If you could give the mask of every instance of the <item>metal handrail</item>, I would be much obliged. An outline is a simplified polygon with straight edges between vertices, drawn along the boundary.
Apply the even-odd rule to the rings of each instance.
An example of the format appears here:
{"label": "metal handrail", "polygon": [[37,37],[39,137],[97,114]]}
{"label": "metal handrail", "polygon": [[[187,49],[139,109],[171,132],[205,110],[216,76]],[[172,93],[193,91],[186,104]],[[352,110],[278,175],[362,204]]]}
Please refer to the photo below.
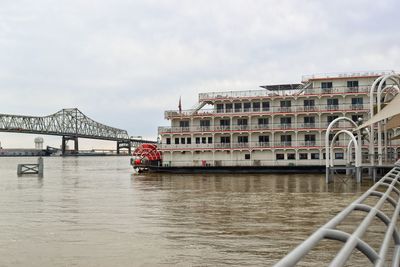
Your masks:
{"label": "metal handrail", "polygon": [[[393,258],[390,266],[400,266],[400,236],[396,225],[399,217],[400,209],[400,162],[398,161],[393,169],[390,171],[366,192],[327,223],[316,231],[307,239],[276,264],[275,267],[285,267],[294,266],[324,239],[330,239],[343,242],[344,244],[329,266],[344,266],[356,247],[361,252],[377,267],[388,266],[387,257],[391,242],[394,241]],[[376,252],[369,244],[362,240],[363,235],[376,217],[381,220],[387,227],[379,252]],[[341,223],[354,211],[363,211],[368,213],[352,234],[347,233],[343,231],[334,229]],[[395,209],[390,219],[381,209],[386,202],[390,203]],[[362,203],[370,197],[379,197],[379,201],[373,206]],[[381,186],[388,187],[384,193],[376,190]],[[390,195],[393,191],[397,196],[397,200],[393,199]]]}

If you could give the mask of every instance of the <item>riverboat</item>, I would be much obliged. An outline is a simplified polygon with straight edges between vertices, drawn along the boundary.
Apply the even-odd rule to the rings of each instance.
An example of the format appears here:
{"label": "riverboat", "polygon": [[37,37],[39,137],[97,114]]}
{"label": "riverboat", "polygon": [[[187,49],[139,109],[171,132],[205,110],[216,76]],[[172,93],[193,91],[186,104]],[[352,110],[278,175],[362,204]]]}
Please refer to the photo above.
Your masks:
{"label": "riverboat", "polygon": [[[140,149],[134,153],[136,160],[132,162],[135,167],[144,166],[151,171],[167,172],[325,172],[325,135],[328,125],[338,117],[346,117],[358,124],[370,118],[370,89],[375,79],[382,75],[393,74],[395,71],[369,71],[362,72],[304,75],[299,83],[264,85],[259,90],[208,92],[199,94],[198,103],[191,110],[182,110],[180,101],[177,110],[165,110],[165,119],[171,122],[169,126],[162,126],[158,128],[159,142],[150,149],[150,157]],[[349,141],[346,136],[342,136],[334,142],[334,157],[336,164],[347,165],[346,154]],[[352,129],[355,125],[346,121],[336,123],[333,130]],[[364,156],[368,157],[368,144],[363,144],[362,152]],[[392,153],[397,155],[397,144],[388,144],[388,149],[393,148]],[[332,140],[334,133],[328,137]]]}

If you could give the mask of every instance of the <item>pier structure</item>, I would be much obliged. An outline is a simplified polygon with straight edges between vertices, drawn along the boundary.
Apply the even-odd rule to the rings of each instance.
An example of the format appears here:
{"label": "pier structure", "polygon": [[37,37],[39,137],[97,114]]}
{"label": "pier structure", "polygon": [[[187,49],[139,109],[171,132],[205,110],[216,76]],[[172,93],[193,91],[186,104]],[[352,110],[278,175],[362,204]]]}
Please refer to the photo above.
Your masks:
{"label": "pier structure", "polygon": [[[376,114],[380,112],[382,107],[382,94],[387,94],[390,92],[396,94],[400,93],[400,76],[397,74],[387,74],[379,77],[375,80],[370,89],[370,116],[371,118]],[[377,139],[378,161],[378,165],[382,165],[383,161],[382,130],[382,121],[377,122]],[[369,147],[371,155],[375,155],[375,149],[374,142],[370,142]],[[387,131],[386,127],[384,132],[385,138],[385,155],[387,155]],[[370,130],[371,136],[374,136],[374,132],[375,130],[374,125],[371,125]],[[391,80],[393,84],[389,86],[386,86],[386,81]],[[375,158],[371,157],[371,165],[375,165]]]}
{"label": "pier structure", "polygon": [[44,165],[43,158],[41,157],[39,157],[36,164],[18,164],[17,167],[17,175],[20,176],[28,174],[36,174],[40,177],[43,177],[44,171]]}
{"label": "pier structure", "polygon": [[[360,125],[346,117],[340,117],[330,123],[325,134],[326,166],[326,183],[333,181],[333,173],[336,171],[344,171],[348,174],[353,172],[358,183],[362,180],[363,169],[368,169],[368,173],[375,182],[377,170],[382,170],[391,164],[388,160],[389,148],[388,144],[391,140],[400,139],[400,134],[393,136],[400,125],[400,111],[399,107],[400,103],[400,75],[396,74],[388,74],[378,77],[373,83],[370,90],[370,115],[368,120]],[[347,147],[347,165],[342,165],[334,166],[333,157],[333,152],[335,141],[339,134],[347,134],[350,138]],[[331,130],[337,122],[343,120],[352,122],[352,127],[347,130],[341,130],[333,136],[333,140],[329,143],[331,134]],[[362,151],[362,147],[364,143],[369,143],[369,153],[365,163],[363,162]],[[351,165],[352,159],[352,148],[354,145],[355,153],[354,165]],[[386,85],[386,80],[391,80],[392,84]],[[382,110],[382,104],[386,106]],[[387,99],[389,95],[392,99]],[[389,135],[389,130],[393,131]]]}
{"label": "pier structure", "polygon": [[[63,137],[61,147],[63,155],[68,154],[77,154],[79,150],[78,138],[82,138],[102,140],[113,141],[117,141],[117,153],[119,154],[122,149],[127,149],[130,155],[132,146],[136,146],[143,143],[157,143],[154,141],[137,138],[133,138],[129,136],[127,131],[105,125],[95,121],[84,114],[76,107],[71,109],[63,109],[51,115],[42,117],[34,116],[0,114],[0,132],[24,133],[29,134],[54,135]],[[72,151],[67,151],[67,145],[68,141],[74,141],[74,147]]]}

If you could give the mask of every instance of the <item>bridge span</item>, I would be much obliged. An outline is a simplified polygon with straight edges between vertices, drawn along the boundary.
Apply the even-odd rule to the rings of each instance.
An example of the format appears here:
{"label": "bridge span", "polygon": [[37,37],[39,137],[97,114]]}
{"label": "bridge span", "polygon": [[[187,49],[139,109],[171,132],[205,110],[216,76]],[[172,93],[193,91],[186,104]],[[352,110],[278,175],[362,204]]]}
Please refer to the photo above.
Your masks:
{"label": "bridge span", "polygon": [[41,117],[37,116],[14,115],[6,114],[0,114],[0,132],[24,133],[29,134],[51,135],[62,136],[62,144],[61,146],[63,155],[67,153],[67,141],[74,141],[74,148],[70,153],[77,153],[79,149],[78,142],[78,138],[82,138],[102,140],[113,141],[117,141],[117,153],[119,154],[121,149],[127,149],[131,154],[131,147],[136,146],[142,143],[157,143],[154,141],[144,140],[137,138],[131,138],[126,130],[115,128],[95,121],[84,114],[78,108],[74,108],[70,109],[63,109],[51,115]]}

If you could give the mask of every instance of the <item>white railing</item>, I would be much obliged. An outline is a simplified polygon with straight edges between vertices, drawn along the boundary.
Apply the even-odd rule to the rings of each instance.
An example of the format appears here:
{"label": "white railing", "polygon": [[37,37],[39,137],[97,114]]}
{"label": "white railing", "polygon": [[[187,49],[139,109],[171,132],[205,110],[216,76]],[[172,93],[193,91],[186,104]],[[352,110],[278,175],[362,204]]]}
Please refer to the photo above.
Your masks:
{"label": "white railing", "polygon": [[[164,126],[158,127],[159,134],[172,133],[184,133],[207,132],[219,132],[242,131],[265,131],[263,130],[273,131],[298,130],[307,129],[324,130],[329,124],[329,122],[322,122],[318,123],[291,123],[283,124],[279,123],[263,124],[257,124],[239,125],[235,124],[231,126],[209,126],[205,127],[201,126],[183,127],[172,127]],[[339,122],[333,127],[336,129],[348,129],[353,127],[350,123],[344,122]]]}
{"label": "white railing", "polygon": [[223,114],[239,115],[256,113],[254,114],[279,113],[299,113],[322,112],[342,111],[363,110],[369,110],[369,104],[367,103],[365,104],[350,104],[328,105],[303,106],[299,106],[285,107],[275,106],[271,107],[266,110],[257,108],[223,109],[203,109],[198,111],[196,110],[184,110],[180,111],[176,110],[168,110],[164,112],[165,118],[180,117],[186,117],[194,115],[207,116],[207,115],[212,116]]}
{"label": "white railing", "polygon": [[394,74],[395,72],[391,70],[378,70],[374,71],[368,71],[348,72],[344,72],[328,73],[324,73],[308,75],[303,75],[302,78],[302,82],[307,82],[312,79],[323,79],[340,78],[344,78],[365,77],[377,77],[383,75],[390,74]]}
{"label": "white railing", "polygon": [[[159,144],[158,147],[161,150],[182,150],[189,149],[187,150],[206,149],[225,149],[234,148],[232,149],[241,148],[261,148],[265,147],[276,148],[300,148],[309,147],[324,148],[324,141],[310,141],[298,140],[296,141],[286,141],[264,142],[253,141],[249,142],[243,142],[221,143],[202,143],[180,144]],[[340,140],[335,142],[335,147],[343,147],[347,148],[348,142],[347,140]]]}
{"label": "white railing", "polygon": [[293,96],[311,95],[328,94],[334,94],[357,93],[368,93],[371,86],[359,86],[357,87],[348,87],[316,88],[311,88],[295,90],[281,91],[270,91],[265,89],[263,90],[253,90],[235,91],[217,92],[199,93],[199,101],[216,100],[232,99],[245,98],[268,98],[272,97]]}

